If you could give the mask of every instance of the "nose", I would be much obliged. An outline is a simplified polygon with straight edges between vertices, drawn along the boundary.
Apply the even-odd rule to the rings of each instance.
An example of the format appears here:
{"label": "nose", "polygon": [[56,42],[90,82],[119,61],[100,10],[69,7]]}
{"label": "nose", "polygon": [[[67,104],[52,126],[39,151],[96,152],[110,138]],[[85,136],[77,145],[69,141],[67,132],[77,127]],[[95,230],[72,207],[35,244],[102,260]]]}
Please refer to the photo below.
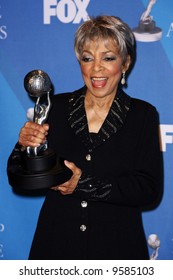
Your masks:
{"label": "nose", "polygon": [[94,59],[93,70],[96,72],[98,72],[103,69],[102,61],[99,59]]}

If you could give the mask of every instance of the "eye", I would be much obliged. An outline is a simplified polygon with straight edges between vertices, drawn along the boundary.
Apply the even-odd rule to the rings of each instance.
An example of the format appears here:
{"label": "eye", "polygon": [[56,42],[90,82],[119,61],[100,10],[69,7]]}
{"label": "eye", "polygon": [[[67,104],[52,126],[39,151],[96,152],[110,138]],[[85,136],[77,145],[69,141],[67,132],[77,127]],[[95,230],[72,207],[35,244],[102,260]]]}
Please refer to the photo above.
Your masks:
{"label": "eye", "polygon": [[92,58],[88,56],[83,56],[81,60],[84,62],[88,62],[92,61]]}
{"label": "eye", "polygon": [[104,58],[104,60],[110,62],[108,61],[112,61],[116,60],[116,57],[112,56],[108,56]]}

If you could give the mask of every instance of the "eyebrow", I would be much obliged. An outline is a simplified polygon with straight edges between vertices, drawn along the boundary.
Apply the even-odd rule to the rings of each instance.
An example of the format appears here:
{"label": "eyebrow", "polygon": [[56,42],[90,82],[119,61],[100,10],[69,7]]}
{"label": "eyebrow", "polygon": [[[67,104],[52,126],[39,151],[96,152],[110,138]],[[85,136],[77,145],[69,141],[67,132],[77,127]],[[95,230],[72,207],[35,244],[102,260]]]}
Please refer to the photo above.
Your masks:
{"label": "eyebrow", "polygon": [[[101,52],[102,54],[106,54],[111,52],[114,53],[114,51],[110,50]],[[82,53],[82,55],[85,51],[86,52],[92,55],[91,51],[87,50],[83,50]]]}

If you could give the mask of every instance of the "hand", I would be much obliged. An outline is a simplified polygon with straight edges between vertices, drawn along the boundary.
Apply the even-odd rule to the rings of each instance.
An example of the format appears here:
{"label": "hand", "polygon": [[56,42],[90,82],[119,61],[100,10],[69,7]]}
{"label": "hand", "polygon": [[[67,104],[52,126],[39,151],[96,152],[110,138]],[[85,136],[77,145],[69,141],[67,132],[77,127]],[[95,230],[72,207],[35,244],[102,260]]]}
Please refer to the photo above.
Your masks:
{"label": "hand", "polygon": [[29,146],[32,147],[37,147],[41,144],[45,143],[46,139],[46,135],[48,134],[49,125],[47,124],[42,124],[44,125],[37,124],[34,122],[26,122],[25,124],[20,131],[19,138],[18,143],[19,141],[19,144],[25,147]]}
{"label": "hand", "polygon": [[70,180],[69,180],[62,184],[51,188],[52,189],[56,191],[60,191],[61,194],[64,195],[72,194],[76,187],[80,178],[82,173],[81,169],[80,169],[72,162],[70,162],[66,160],[65,159],[64,163],[73,173],[72,178],[71,176]]}

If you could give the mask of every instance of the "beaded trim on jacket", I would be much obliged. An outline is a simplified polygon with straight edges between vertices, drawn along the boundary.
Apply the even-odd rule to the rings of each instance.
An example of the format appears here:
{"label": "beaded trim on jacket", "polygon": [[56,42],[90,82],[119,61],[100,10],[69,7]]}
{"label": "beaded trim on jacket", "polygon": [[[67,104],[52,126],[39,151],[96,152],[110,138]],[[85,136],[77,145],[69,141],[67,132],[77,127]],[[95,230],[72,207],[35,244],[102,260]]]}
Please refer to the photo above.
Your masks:
{"label": "beaded trim on jacket", "polygon": [[94,142],[91,138],[89,133],[86,114],[84,105],[84,101],[86,90],[86,86],[81,90],[73,93],[69,100],[69,122],[71,127],[75,132],[75,134],[79,136],[86,147],[87,146],[89,149],[89,145],[93,149],[108,139],[120,129],[123,125],[130,107],[130,103],[131,99],[123,90],[119,89],[112,104],[108,114],[104,122],[97,135],[99,137],[94,137]]}

